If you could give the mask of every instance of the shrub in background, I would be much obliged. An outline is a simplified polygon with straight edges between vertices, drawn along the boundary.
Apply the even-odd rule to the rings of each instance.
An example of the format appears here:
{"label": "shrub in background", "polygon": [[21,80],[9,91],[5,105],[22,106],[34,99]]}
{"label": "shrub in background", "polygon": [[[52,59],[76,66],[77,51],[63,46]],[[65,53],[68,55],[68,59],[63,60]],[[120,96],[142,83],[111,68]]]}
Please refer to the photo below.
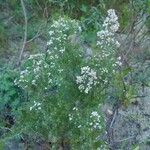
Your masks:
{"label": "shrub in background", "polygon": [[12,69],[12,67],[8,65],[2,68],[1,67],[0,74],[0,108],[0,125],[2,132],[6,127],[6,129],[12,127],[12,126],[15,122],[15,117],[14,117],[17,112],[17,109],[25,99],[23,91],[18,87],[15,84],[14,86],[14,81],[16,77],[17,73],[16,71]]}

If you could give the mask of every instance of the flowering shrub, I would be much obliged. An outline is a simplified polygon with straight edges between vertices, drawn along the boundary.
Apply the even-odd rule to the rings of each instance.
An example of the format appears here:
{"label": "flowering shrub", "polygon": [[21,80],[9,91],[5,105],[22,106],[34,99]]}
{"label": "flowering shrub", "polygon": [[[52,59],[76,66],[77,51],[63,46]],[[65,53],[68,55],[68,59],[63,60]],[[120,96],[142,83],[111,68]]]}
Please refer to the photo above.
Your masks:
{"label": "flowering shrub", "polygon": [[113,75],[117,72],[117,67],[121,66],[120,58],[116,59],[115,54],[116,50],[119,44],[114,38],[115,34],[119,27],[118,19],[114,10],[108,10],[108,16],[103,23],[104,30],[97,32],[98,37],[96,49],[93,49],[94,56],[87,60],[84,57],[84,51],[79,43],[72,43],[70,40],[70,36],[80,34],[81,32],[81,28],[76,20],[72,20],[67,18],[58,19],[57,21],[53,21],[53,23],[50,27],[49,34],[50,39],[47,43],[48,49],[46,53],[31,55],[26,61],[22,67],[19,78],[15,80],[15,84],[21,87],[29,93],[29,100],[21,110],[19,123],[23,133],[31,129],[33,134],[39,134],[52,143],[52,148],[57,149],[61,142],[62,144],[68,145],[73,149],[95,149],[105,147],[107,144],[98,137],[105,131],[105,125],[102,112],[101,114],[101,104],[106,97],[104,86],[109,86],[109,84],[112,80]]}

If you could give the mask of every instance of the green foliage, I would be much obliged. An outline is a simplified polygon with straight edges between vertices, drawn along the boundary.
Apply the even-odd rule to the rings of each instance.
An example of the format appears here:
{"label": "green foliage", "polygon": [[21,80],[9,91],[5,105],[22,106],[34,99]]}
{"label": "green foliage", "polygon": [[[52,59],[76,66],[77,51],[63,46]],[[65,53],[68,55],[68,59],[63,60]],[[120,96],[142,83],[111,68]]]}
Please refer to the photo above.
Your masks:
{"label": "green foliage", "polygon": [[[117,102],[127,105],[131,103],[136,91],[135,85],[141,84],[150,85],[146,82],[149,74],[149,70],[143,76],[143,72],[136,76],[137,72],[129,68],[123,68],[116,56],[117,48],[113,45],[107,44],[107,40],[104,40],[104,45],[98,45],[96,40],[103,41],[97,35],[98,31],[104,29],[102,23],[107,9],[115,8],[120,19],[121,24],[119,29],[121,30],[128,26],[131,15],[134,16],[140,12],[145,13],[149,11],[146,6],[149,6],[147,1],[134,1],[114,0],[104,0],[100,1],[86,0],[88,1],[80,0],[75,1],[73,0],[32,0],[28,1],[24,1],[26,9],[28,21],[28,28],[27,39],[32,39],[36,34],[40,26],[44,21],[51,25],[48,30],[49,34],[44,33],[44,37],[50,39],[47,43],[47,50],[45,53],[41,48],[40,53],[33,55],[26,59],[21,66],[20,74],[15,70],[10,67],[2,68],[0,73],[0,111],[2,112],[8,104],[11,109],[10,113],[16,114],[16,123],[12,129],[11,135],[21,136],[26,133],[31,137],[35,136],[42,138],[46,141],[51,143],[53,149],[57,149],[62,144],[69,146],[73,149],[108,149],[106,141],[101,140],[101,136],[105,131],[105,123],[102,111],[102,105],[107,99],[114,104]],[[7,3],[14,17],[15,27],[11,30],[7,31],[4,22],[0,23],[0,41],[1,45],[7,46],[8,36],[15,35],[19,38],[23,36],[23,31],[24,21],[22,9],[19,1],[13,0],[7,0],[7,2],[3,0],[0,4],[2,6]],[[87,58],[85,50],[83,46],[85,42],[92,46],[93,54]],[[31,43],[29,49],[33,49],[34,53],[38,51],[35,43]],[[1,116],[0,123],[3,129],[5,125],[5,120]],[[133,83],[130,83],[130,76],[133,72],[134,78]],[[51,23],[52,18],[55,19],[52,24]],[[0,149],[3,146],[0,142]],[[109,38],[111,42],[112,34]],[[43,28],[44,25],[40,27],[46,32]],[[112,41],[117,42],[114,38]],[[25,98],[25,92],[27,95]]]}
{"label": "green foliage", "polygon": [[2,142],[0,142],[0,150],[3,150],[4,148],[4,143]]}
{"label": "green foliage", "polygon": [[[103,115],[101,111],[101,105],[106,97],[105,92],[106,88],[114,75],[113,70],[112,63],[115,63],[115,57],[113,49],[110,49],[110,55],[104,59],[97,54],[100,52],[95,52],[95,56],[89,60],[84,59],[84,52],[81,46],[78,42],[72,41],[71,37],[75,34],[80,35],[81,29],[77,21],[66,18],[55,20],[49,29],[50,41],[48,41],[48,48],[47,52],[30,56],[25,62],[22,67],[22,71],[20,73],[20,77],[14,83],[29,93],[29,101],[20,107],[20,114],[17,120],[16,127],[20,129],[18,133],[27,133],[30,131],[31,135],[39,135],[48,141],[51,142],[54,149],[58,147],[63,142],[72,147],[72,149],[95,149],[106,144],[101,139],[97,139],[105,130],[105,125]],[[77,77],[81,79],[84,71],[85,70],[86,79],[83,85],[77,84]],[[102,51],[98,47],[97,50]],[[83,90],[83,86],[85,86]]]}
{"label": "green foliage", "polygon": [[1,49],[3,48],[7,48],[7,43],[6,45],[7,41],[8,35],[5,27],[3,23],[0,23],[0,44],[1,42],[0,49],[0,53],[4,53],[4,49],[2,52]]}
{"label": "green foliage", "polygon": [[[93,47],[93,56],[86,58],[84,50],[82,46],[82,41],[80,38],[81,32],[81,28],[78,21],[72,20],[67,17],[52,21],[54,22],[49,29],[49,37],[50,39],[47,43],[48,48],[46,52],[32,55],[27,59],[21,67],[20,77],[14,81],[16,85],[28,92],[29,97],[29,101],[23,104],[19,109],[20,114],[17,120],[16,127],[20,134],[30,132],[31,136],[37,135],[52,143],[52,148],[57,149],[62,142],[74,149],[96,149],[100,147],[106,146],[105,141],[99,139],[99,136],[105,132],[105,124],[103,115],[101,111],[102,104],[108,96],[108,88],[116,88],[119,95],[115,98],[121,99],[124,95],[122,95],[122,91],[124,92],[122,80],[130,71],[119,72],[118,69],[120,66],[120,58],[116,58],[116,49],[118,44],[112,35],[118,30],[118,23],[116,19],[113,23],[116,24],[115,29],[111,31],[111,24],[105,24],[105,28],[97,33],[98,37],[98,40]],[[116,17],[114,10],[110,10],[114,17]],[[103,41],[104,34],[110,32]],[[129,90],[130,95],[132,90]]]}
{"label": "green foliage", "polygon": [[5,67],[7,68],[3,68],[1,71],[0,78],[0,101],[1,105],[0,106],[0,111],[5,105],[9,105],[14,109],[16,108],[20,100],[19,99],[19,90],[14,84],[14,80],[16,76],[16,72],[15,71],[8,67],[9,68]]}
{"label": "green foliage", "polygon": [[[26,101],[25,93],[19,88],[14,84],[14,81],[17,75],[17,71],[12,68],[12,67],[8,65],[3,68],[1,68],[0,75],[0,109],[0,125],[1,129],[5,128],[6,127],[11,127],[14,123],[14,115],[18,114],[17,113],[17,110],[20,105],[25,101]],[[3,131],[2,129],[2,131],[0,130],[2,133]]]}
{"label": "green foliage", "polygon": [[21,103],[21,98],[23,98],[22,94],[23,94],[19,88],[14,85],[14,80],[16,77],[16,71],[15,71],[9,66],[4,67],[6,68],[1,68],[0,75],[0,131],[2,136],[4,134],[6,130],[5,128],[10,127],[14,124],[14,120],[13,117],[16,112],[16,111],[18,107]]}
{"label": "green foliage", "polygon": [[131,102],[132,104],[134,97],[135,96],[137,92],[137,88],[133,85],[135,84],[130,83],[132,79],[131,80],[131,75],[134,71],[133,72],[132,68],[126,68],[124,69],[117,74],[116,75],[115,77],[112,85],[113,89],[112,93],[110,94],[113,98],[117,99],[114,101],[116,104],[116,100],[118,101],[118,99],[120,104],[121,102],[124,106],[128,106]]}

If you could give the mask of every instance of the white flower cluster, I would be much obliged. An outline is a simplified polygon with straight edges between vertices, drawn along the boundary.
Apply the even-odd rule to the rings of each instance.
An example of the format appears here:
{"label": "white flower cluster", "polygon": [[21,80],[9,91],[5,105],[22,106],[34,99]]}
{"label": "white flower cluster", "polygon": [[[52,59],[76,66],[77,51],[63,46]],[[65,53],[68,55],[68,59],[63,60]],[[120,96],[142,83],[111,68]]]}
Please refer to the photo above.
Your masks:
{"label": "white flower cluster", "polygon": [[114,37],[115,33],[118,31],[119,27],[118,18],[116,14],[114,9],[110,9],[107,11],[108,15],[105,19],[103,25],[104,29],[100,31],[97,32],[98,42],[97,40],[97,45],[101,47],[102,48],[107,48],[108,46],[112,46],[119,47],[120,45],[120,44]]}
{"label": "white flower cluster", "polygon": [[[30,56],[26,62],[28,62],[28,67],[24,67],[26,68],[20,73],[20,78],[14,81],[16,85],[26,88],[32,86],[36,86],[38,87],[40,83],[40,88],[48,89],[51,84],[54,83],[60,85],[62,80],[59,76],[59,79],[55,76],[57,73],[58,75],[63,72],[63,69],[59,62],[62,57],[62,55],[65,51],[66,48],[65,48],[68,38],[70,34],[76,34],[76,33],[81,31],[81,28],[76,20],[67,19],[63,18],[58,19],[60,20],[54,21],[50,28],[49,35],[50,35],[50,39],[47,43],[48,47],[47,53],[46,54],[42,53],[43,54],[30,55]],[[55,72],[54,76],[52,72]]]}
{"label": "white flower cluster", "polygon": [[117,72],[118,67],[122,66],[121,57],[116,58],[116,47],[117,49],[120,45],[120,44],[115,38],[115,33],[118,31],[119,27],[118,18],[115,12],[115,10],[111,9],[110,8],[107,12],[108,14],[104,21],[103,26],[103,30],[97,32],[98,41],[97,39],[97,45],[100,46],[101,50],[101,51],[97,53],[94,57],[95,63],[96,61],[95,66],[100,70],[99,75],[102,78],[100,78],[104,84],[104,85],[109,83],[108,81],[110,80],[111,76],[112,75]]}
{"label": "white flower cluster", "polygon": [[76,128],[81,128],[82,127],[81,123],[80,125],[78,119],[80,118],[81,120],[82,116],[81,118],[80,114],[78,110],[79,110],[76,106],[74,107],[73,107],[72,111],[73,112],[68,115],[69,119],[69,121],[74,123],[75,125],[76,126],[78,127]]}
{"label": "white flower cluster", "polygon": [[110,53],[111,55],[106,55],[109,53],[106,52],[107,54],[102,55],[104,54],[103,53],[95,55],[94,57],[95,65],[97,69],[98,71],[99,69],[98,75],[100,80],[102,81],[103,85],[107,85],[108,84],[111,77],[113,75],[117,72],[118,72],[118,67],[121,67],[122,65],[122,58],[120,57],[116,58],[115,53],[111,53],[113,54]]}
{"label": "white flower cluster", "polygon": [[34,110],[32,109],[37,110],[41,110],[41,103],[34,101],[34,105],[30,107],[30,111]]}
{"label": "white flower cluster", "polygon": [[[14,81],[16,85],[21,86],[25,88],[29,87],[30,86],[37,86],[39,82],[40,83],[43,82],[42,84],[44,85],[45,82],[45,87],[43,88],[47,89],[48,87],[52,82],[50,68],[49,63],[48,65],[45,61],[45,55],[43,54],[37,54],[35,55],[29,55],[31,56],[27,59],[27,63],[29,63],[28,67],[26,67],[24,71],[23,69],[20,73],[20,77],[19,79]],[[46,78],[43,78],[43,74],[44,76]]]}
{"label": "white flower cluster", "polygon": [[94,86],[98,83],[97,79],[96,72],[88,66],[84,66],[86,67],[82,67],[81,70],[81,74],[80,76],[76,76],[76,82],[79,86],[78,87],[80,91],[85,93],[88,94],[88,93],[92,88]]}
{"label": "white flower cluster", "polygon": [[[60,64],[60,59],[62,59],[64,57],[66,49],[66,45],[68,44],[69,36],[73,34],[78,34],[76,33],[81,32],[81,28],[78,22],[75,20],[68,19],[64,18],[60,18],[59,20],[53,21],[53,23],[50,28],[49,33],[50,40],[47,43],[48,47],[47,54],[50,66],[55,69],[54,72],[58,72],[58,75],[64,71],[63,67]],[[60,80],[58,81],[59,83],[60,86],[61,84],[62,79],[59,77]]]}
{"label": "white flower cluster", "polygon": [[86,122],[82,122],[82,116],[78,108],[76,107],[75,106],[72,110],[72,114],[71,112],[68,116],[69,116],[69,121],[73,123],[74,123],[75,126],[80,129],[83,128],[88,128],[88,130],[92,131],[97,130],[101,130],[103,128],[101,122],[102,118],[100,114],[96,111],[91,112],[87,117],[86,119],[88,120]]}
{"label": "white flower cluster", "polygon": [[69,35],[76,34],[78,33],[76,32],[81,32],[81,27],[80,27],[78,22],[75,20],[68,19],[62,18],[58,19],[57,21],[53,21],[53,24],[51,25],[49,33],[50,39],[47,43],[47,44],[49,47],[48,53],[49,51],[51,55],[52,50],[53,51],[63,53],[65,52],[65,46],[66,42],[68,39]]}
{"label": "white flower cluster", "polygon": [[[79,110],[77,109],[79,108],[75,107],[71,110],[75,111],[75,114],[78,115],[79,115],[77,111]],[[73,115],[71,114],[69,114],[69,120],[71,121],[73,119]]]}
{"label": "white flower cluster", "polygon": [[[32,72],[33,71],[35,75],[35,79],[34,79],[31,81],[32,85],[36,85],[36,79],[40,78],[39,77],[38,72],[40,72],[40,65],[42,64],[43,58],[44,55],[42,54],[37,54],[35,55],[29,55],[31,56],[27,59],[29,60],[33,60],[33,62],[32,66],[35,66],[31,69],[30,67],[26,67],[26,69],[21,71],[20,73],[20,77],[17,81],[17,79],[14,81],[15,85],[19,85],[18,86],[22,83],[24,83],[24,85],[26,88],[29,81],[28,78]],[[40,59],[38,62],[37,59],[38,59],[40,58]]]}
{"label": "white flower cluster", "polygon": [[93,128],[91,129],[102,129],[101,123],[101,119],[100,121],[101,117],[98,113],[97,111],[93,111],[90,116],[91,120],[92,121],[88,124]]}
{"label": "white flower cluster", "polygon": [[[14,84],[18,86],[21,84],[19,83],[26,83],[27,85],[28,81],[25,77],[26,76],[31,72],[27,69],[29,68],[26,68],[26,69],[20,72],[20,75],[19,80],[17,79],[14,80]],[[26,87],[27,87],[27,86],[26,85]]]}
{"label": "white flower cluster", "polygon": [[118,17],[116,14],[114,9],[110,9],[106,12],[108,12],[108,15],[105,19],[103,25],[105,28],[105,30],[111,31],[113,33],[117,32],[119,28]]}
{"label": "white flower cluster", "polygon": [[116,62],[115,65],[118,66],[122,66],[121,57],[118,57]]}

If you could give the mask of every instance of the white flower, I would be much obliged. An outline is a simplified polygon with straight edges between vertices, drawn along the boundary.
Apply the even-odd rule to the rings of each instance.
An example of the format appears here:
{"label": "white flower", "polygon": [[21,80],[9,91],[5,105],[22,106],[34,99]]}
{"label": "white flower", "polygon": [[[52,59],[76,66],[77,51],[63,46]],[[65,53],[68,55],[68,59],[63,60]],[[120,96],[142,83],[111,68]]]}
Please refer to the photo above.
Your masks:
{"label": "white flower", "polygon": [[49,45],[53,44],[53,41],[51,40],[47,42],[47,45]]}
{"label": "white flower", "polygon": [[78,109],[79,108],[75,107],[72,109],[77,111]]}
{"label": "white flower", "polygon": [[105,47],[107,48],[107,46],[112,46],[110,45],[114,46],[119,47],[120,45],[118,41],[114,38],[114,34],[118,31],[119,27],[118,18],[116,14],[114,9],[110,9],[107,11],[108,15],[105,19],[103,24],[104,30],[98,31],[97,34],[98,39],[97,44],[99,46],[102,48],[106,48]]}
{"label": "white flower", "polygon": [[27,68],[26,70],[21,71],[20,74],[21,75],[29,73],[28,72]]}
{"label": "white flower", "polygon": [[93,129],[97,129],[101,130],[102,127],[101,124],[100,120],[101,116],[99,115],[97,111],[93,111],[90,116],[90,120],[91,120],[89,124],[91,127],[93,131]]}
{"label": "white flower", "polygon": [[90,114],[93,116],[98,116],[98,113],[95,111]]}
{"label": "white flower", "polygon": [[65,48],[58,50],[62,53],[66,52],[65,51]]}
{"label": "white flower", "polygon": [[89,90],[87,87],[84,92],[87,94],[88,94]]}
{"label": "white flower", "polygon": [[76,80],[77,85],[78,83],[82,83],[83,79],[82,80],[82,76],[78,76],[77,75]]}
{"label": "white flower", "polygon": [[80,84],[82,85],[78,85],[80,86],[78,87],[81,92],[84,90],[84,85]]}
{"label": "white flower", "polygon": [[59,73],[63,72],[63,69],[58,69]]}
{"label": "white flower", "polygon": [[76,83],[79,84],[78,89],[82,92],[84,91],[87,95],[92,88],[94,86],[98,83],[97,80],[96,72],[88,66],[84,66],[86,67],[82,67],[81,70],[81,74],[80,76],[76,76]]}
{"label": "white flower", "polygon": [[49,32],[50,37],[53,33],[54,35],[54,31],[49,31]]}
{"label": "white flower", "polygon": [[32,84],[35,85],[36,85],[36,80],[32,80]]}
{"label": "white flower", "polygon": [[41,103],[34,101],[34,105],[29,108],[31,112],[34,108],[36,110],[41,110]]}

